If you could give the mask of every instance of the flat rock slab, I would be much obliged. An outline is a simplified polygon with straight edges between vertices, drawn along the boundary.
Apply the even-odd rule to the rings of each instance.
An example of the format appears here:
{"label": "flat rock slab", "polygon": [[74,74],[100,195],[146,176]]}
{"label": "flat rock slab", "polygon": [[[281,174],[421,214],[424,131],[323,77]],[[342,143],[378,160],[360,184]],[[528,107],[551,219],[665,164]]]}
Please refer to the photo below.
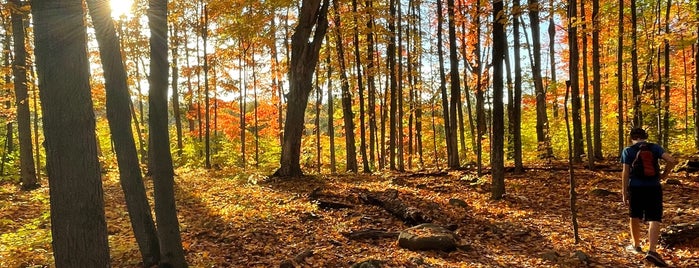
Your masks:
{"label": "flat rock slab", "polygon": [[437,250],[446,251],[450,251],[455,250],[457,245],[456,241],[457,241],[455,234],[451,231],[443,227],[434,224],[424,223],[401,231],[398,238],[398,243],[400,247],[415,251]]}

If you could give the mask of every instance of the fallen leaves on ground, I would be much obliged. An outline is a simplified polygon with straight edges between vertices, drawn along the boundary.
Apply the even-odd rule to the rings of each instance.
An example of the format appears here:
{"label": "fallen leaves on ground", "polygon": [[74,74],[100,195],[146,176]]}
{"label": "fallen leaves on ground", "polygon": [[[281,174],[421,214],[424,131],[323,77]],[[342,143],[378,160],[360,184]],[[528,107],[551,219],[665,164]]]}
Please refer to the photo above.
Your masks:
{"label": "fallen leaves on ground", "polygon": [[[290,179],[267,179],[259,175],[243,176],[236,170],[213,171],[182,169],[178,170],[176,193],[184,249],[191,267],[277,267],[286,260],[303,267],[347,267],[354,263],[372,259],[381,261],[385,267],[635,267],[647,265],[640,256],[634,256],[622,250],[629,240],[626,209],[621,202],[619,172],[575,170],[580,243],[574,243],[569,194],[569,177],[567,171],[539,168],[529,170],[522,175],[506,174],[506,195],[501,201],[490,200],[490,176],[479,177],[468,171],[322,175]],[[33,267],[52,266],[48,190],[46,186],[31,192],[20,192],[14,185],[0,185],[0,267]],[[355,231],[373,229],[395,232],[410,227],[379,207],[364,204],[357,199],[358,190],[382,191],[396,189],[401,201],[424,212],[438,225],[454,225],[461,244],[469,246],[452,252],[414,252],[399,248],[395,239],[388,238],[359,240],[350,240],[341,234]],[[112,171],[104,176],[106,212],[113,267],[140,267],[140,258],[129,222],[117,174]],[[666,185],[664,189],[665,203],[664,225],[692,222],[699,220],[699,185],[694,174],[676,174],[673,178],[680,180],[681,185]],[[675,267],[699,267],[699,240],[658,251]],[[318,188],[322,194],[353,204],[353,208],[322,210],[307,197]],[[604,189],[613,193],[605,196],[590,194],[595,189]],[[584,253],[590,259],[583,261],[576,251]],[[151,182],[147,179],[146,184],[152,197]],[[465,201],[464,206],[453,199]]]}

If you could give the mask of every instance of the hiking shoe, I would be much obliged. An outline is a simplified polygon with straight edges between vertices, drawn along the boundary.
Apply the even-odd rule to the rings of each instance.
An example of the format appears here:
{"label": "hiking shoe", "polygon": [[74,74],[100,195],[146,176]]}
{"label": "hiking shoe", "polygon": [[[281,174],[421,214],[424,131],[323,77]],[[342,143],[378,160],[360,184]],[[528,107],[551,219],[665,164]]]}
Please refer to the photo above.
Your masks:
{"label": "hiking shoe", "polygon": [[657,252],[652,251],[648,251],[645,257],[645,259],[658,267],[666,267],[668,266],[660,256]]}
{"label": "hiking shoe", "polygon": [[625,248],[626,251],[630,253],[640,254],[645,253],[641,250],[643,249],[639,246],[627,245]]}

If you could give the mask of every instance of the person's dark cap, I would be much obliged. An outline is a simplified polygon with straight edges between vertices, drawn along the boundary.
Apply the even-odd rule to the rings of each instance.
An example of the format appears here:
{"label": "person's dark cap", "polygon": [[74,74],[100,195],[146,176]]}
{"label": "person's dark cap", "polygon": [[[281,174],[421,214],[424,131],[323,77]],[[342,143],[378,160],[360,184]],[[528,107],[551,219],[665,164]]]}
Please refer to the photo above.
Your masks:
{"label": "person's dark cap", "polygon": [[630,136],[632,140],[648,139],[648,135],[647,133],[644,129],[640,128],[633,128],[630,132]]}

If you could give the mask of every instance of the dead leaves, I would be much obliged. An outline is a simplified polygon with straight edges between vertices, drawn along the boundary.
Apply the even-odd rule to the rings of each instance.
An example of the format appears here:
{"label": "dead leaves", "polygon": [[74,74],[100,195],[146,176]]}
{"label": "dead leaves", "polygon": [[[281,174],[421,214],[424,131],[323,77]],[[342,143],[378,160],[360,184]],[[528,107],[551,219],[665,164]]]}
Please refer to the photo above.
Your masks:
{"label": "dead leaves", "polygon": [[[554,265],[562,267],[577,267],[589,262],[589,267],[638,267],[643,261],[629,256],[622,250],[628,241],[626,209],[615,195],[601,196],[585,194],[578,197],[578,213],[582,243],[573,245],[567,174],[565,170],[531,170],[524,176],[506,176],[507,194],[503,200],[491,202],[487,176],[476,178],[466,171],[411,174],[348,175],[313,177],[291,180],[271,180],[259,175],[240,174],[227,171],[209,172],[197,169],[177,171],[177,202],[187,260],[192,267],[277,267],[287,259],[297,267],[345,267],[369,259],[381,260],[385,267],[548,267]],[[14,186],[0,185],[0,267],[12,267],[38,265],[51,265],[50,230],[48,215],[48,192],[46,187],[30,193],[18,192]],[[381,230],[391,234],[409,227],[381,208],[364,204],[357,199],[357,189],[379,192],[391,189],[408,205],[424,211],[439,225],[454,225],[459,241],[469,245],[469,250],[457,250],[453,252],[415,252],[399,248],[393,236],[353,240],[345,234],[363,230]],[[112,261],[114,267],[138,267],[140,258],[130,226],[117,176],[110,172],[104,182]],[[694,221],[699,216],[699,184],[693,181],[677,177],[683,184],[665,187],[665,225]],[[618,173],[577,171],[578,193],[590,193],[596,188],[618,193]],[[699,240],[669,249],[659,251],[673,265],[679,267],[699,267]],[[309,194],[319,187],[323,198],[353,206],[339,209],[320,209],[317,203],[309,202]],[[548,252],[557,255],[555,259],[541,257]],[[296,258],[306,251],[313,251],[312,255]],[[460,178],[475,178],[478,184]],[[587,257],[582,260],[578,251]]]}

